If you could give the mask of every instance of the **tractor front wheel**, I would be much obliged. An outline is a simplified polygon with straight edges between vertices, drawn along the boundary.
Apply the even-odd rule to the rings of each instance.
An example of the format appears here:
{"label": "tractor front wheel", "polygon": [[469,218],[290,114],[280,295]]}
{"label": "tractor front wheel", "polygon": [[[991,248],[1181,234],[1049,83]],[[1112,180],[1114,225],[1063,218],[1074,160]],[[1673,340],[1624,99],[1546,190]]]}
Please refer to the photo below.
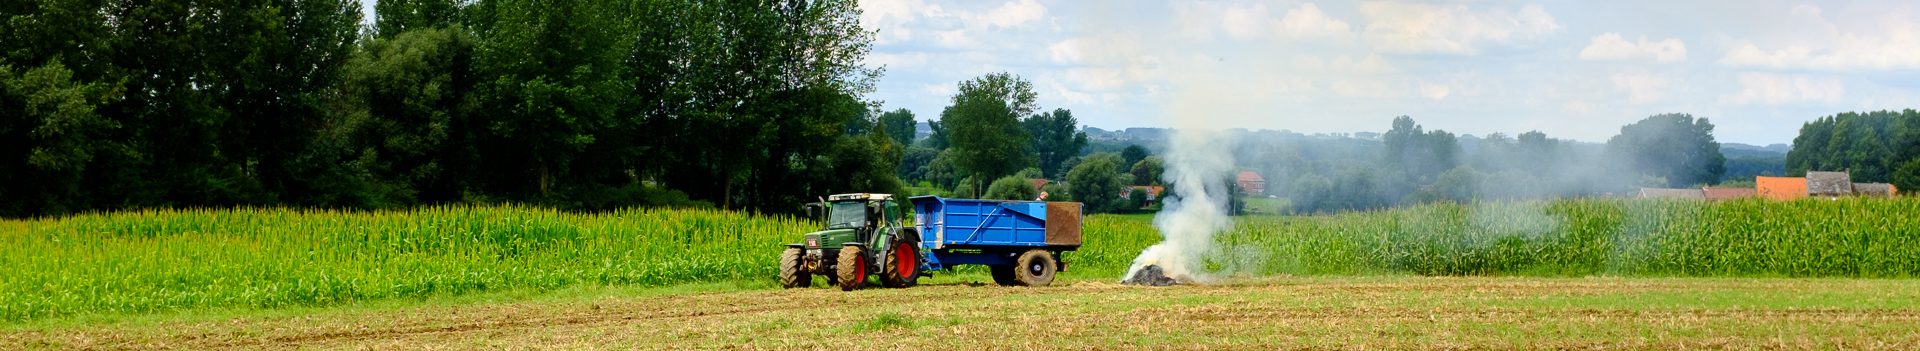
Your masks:
{"label": "tractor front wheel", "polygon": [[1020,284],[1028,286],[1047,286],[1054,279],[1058,266],[1056,261],[1052,254],[1045,250],[1036,249],[1027,251],[1019,256],[1014,274]]}
{"label": "tractor front wheel", "polygon": [[782,252],[780,259],[780,273],[779,278],[783,288],[803,288],[810,287],[812,280],[810,272],[805,271],[803,265],[802,258],[804,250],[797,248],[788,248]]}
{"label": "tractor front wheel", "polygon": [[858,289],[866,282],[867,268],[867,260],[863,251],[859,246],[847,246],[842,248],[839,254],[836,266],[837,282],[842,291],[850,291]]}

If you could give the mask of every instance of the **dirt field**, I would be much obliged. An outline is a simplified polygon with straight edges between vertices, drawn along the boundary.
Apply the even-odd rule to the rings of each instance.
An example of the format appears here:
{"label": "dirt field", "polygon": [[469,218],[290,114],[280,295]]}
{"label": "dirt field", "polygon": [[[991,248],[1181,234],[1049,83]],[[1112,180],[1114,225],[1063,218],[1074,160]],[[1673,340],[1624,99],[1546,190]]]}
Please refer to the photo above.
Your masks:
{"label": "dirt field", "polygon": [[1008,288],[967,284],[941,284],[901,290],[875,289],[847,293],[824,289],[655,294],[619,293],[511,302],[418,305],[376,309],[320,310],[313,313],[210,318],[183,317],[135,322],[67,324],[0,329],[0,349],[584,349],[1295,349],[1920,349],[1920,280],[1885,280],[1369,277],[1365,278],[1272,278],[1212,286],[1145,288],[1098,282],[1074,282],[1046,288]]}

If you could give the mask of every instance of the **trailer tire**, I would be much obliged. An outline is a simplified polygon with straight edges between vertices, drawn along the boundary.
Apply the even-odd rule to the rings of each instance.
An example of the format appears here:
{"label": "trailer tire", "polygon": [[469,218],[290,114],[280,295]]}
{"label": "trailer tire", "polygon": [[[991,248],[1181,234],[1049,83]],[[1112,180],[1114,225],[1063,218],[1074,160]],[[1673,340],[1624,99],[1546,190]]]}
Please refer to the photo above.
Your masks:
{"label": "trailer tire", "polygon": [[780,259],[780,274],[779,278],[782,286],[787,289],[796,288],[806,288],[811,286],[812,280],[810,272],[805,271],[803,266],[802,257],[804,250],[797,248],[788,248],[782,252]]}
{"label": "trailer tire", "polygon": [[837,282],[842,291],[849,291],[859,289],[866,282],[867,264],[867,259],[859,246],[847,246],[842,248],[839,254],[836,266]]}
{"label": "trailer tire", "polygon": [[1015,265],[992,265],[988,267],[991,275],[995,283],[1002,286],[1015,286],[1019,284],[1014,275]]}
{"label": "trailer tire", "polygon": [[1021,254],[1016,261],[1017,265],[1013,272],[1016,279],[1021,285],[1038,287],[1049,285],[1055,277],[1058,268],[1057,261],[1049,251],[1034,249]]}
{"label": "trailer tire", "polygon": [[892,288],[906,288],[911,287],[915,284],[920,272],[920,263],[918,247],[915,242],[907,239],[903,236],[895,236],[887,254],[883,256],[880,276],[883,284]]}

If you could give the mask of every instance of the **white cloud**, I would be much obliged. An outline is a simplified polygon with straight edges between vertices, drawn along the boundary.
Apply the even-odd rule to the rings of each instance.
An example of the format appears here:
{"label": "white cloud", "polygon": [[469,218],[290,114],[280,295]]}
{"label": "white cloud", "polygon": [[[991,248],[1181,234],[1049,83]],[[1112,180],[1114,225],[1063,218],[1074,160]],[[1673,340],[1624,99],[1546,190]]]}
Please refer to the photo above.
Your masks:
{"label": "white cloud", "polygon": [[990,26],[999,27],[1012,27],[1041,19],[1047,12],[1046,7],[1033,0],[1019,0],[1013,2],[1009,2],[983,15],[979,19]]}
{"label": "white cloud", "polygon": [[1671,84],[1671,80],[1665,76],[1642,72],[1624,72],[1613,74],[1610,79],[1616,88],[1627,92],[1631,104],[1644,104],[1664,99]]}
{"label": "white cloud", "polygon": [[1446,99],[1451,93],[1451,88],[1446,85],[1424,82],[1420,84],[1420,95],[1432,100],[1438,101]]}
{"label": "white cloud", "polygon": [[1813,40],[1763,44],[1750,41],[1736,41],[1719,62],[1728,66],[1776,69],[1811,69],[1840,71],[1855,70],[1920,70],[1920,25],[1909,18],[1892,14],[1876,17],[1849,19],[1849,31],[1824,18],[1820,9],[1809,5],[1800,5],[1791,10],[1791,14],[1809,27],[1808,34],[1818,36]]}
{"label": "white cloud", "polygon": [[861,25],[868,29],[877,30],[876,44],[886,44],[913,40],[915,32],[911,24],[918,20],[931,17],[943,17],[948,15],[940,6],[927,4],[920,0],[859,0],[859,6],[862,12],[860,17]]}
{"label": "white cloud", "polygon": [[1641,36],[1637,41],[1629,41],[1617,33],[1608,32],[1594,37],[1587,46],[1580,52],[1578,57],[1583,60],[1628,60],[1651,59],[1658,62],[1677,62],[1684,61],[1687,55],[1687,50],[1684,42],[1675,38],[1669,38],[1658,41],[1649,41],[1645,36]]}
{"label": "white cloud", "polygon": [[875,66],[885,66],[889,68],[906,68],[923,65],[927,63],[930,56],[925,53],[916,52],[912,53],[892,53],[881,52],[869,54],[866,58],[866,63]]}
{"label": "white cloud", "polygon": [[935,31],[935,43],[942,47],[957,49],[978,49],[982,44],[978,41],[972,38],[968,31],[964,30]]}
{"label": "white cloud", "polygon": [[1515,12],[1504,8],[1476,10],[1463,5],[1442,6],[1438,5],[1371,2],[1360,5],[1361,12],[1368,22],[1363,34],[1367,41],[1380,51],[1392,53],[1429,53],[1471,55],[1478,54],[1485,46],[1514,44],[1518,41],[1539,38],[1558,31],[1561,27],[1540,5],[1528,5]]}
{"label": "white cloud", "polygon": [[1309,71],[1337,74],[1379,75],[1393,73],[1398,71],[1381,56],[1377,54],[1369,54],[1358,59],[1345,55],[1337,56],[1330,60],[1325,60],[1311,56],[1304,56],[1298,59],[1297,63],[1300,68]]}
{"label": "white cloud", "polygon": [[1325,37],[1343,36],[1350,33],[1350,25],[1346,22],[1331,17],[1323,12],[1314,3],[1305,3],[1301,7],[1289,10],[1276,25],[1276,29],[1281,35],[1294,38]]}
{"label": "white cloud", "polygon": [[1583,114],[1595,112],[1594,107],[1585,100],[1568,100],[1563,104],[1562,109],[1563,111]]}
{"label": "white cloud", "polygon": [[1844,84],[1838,78],[1824,78],[1805,75],[1790,75],[1759,73],[1742,73],[1737,77],[1741,88],[1738,92],[1721,96],[1721,102],[1742,105],[1753,104],[1776,105],[1806,102],[1838,102],[1846,95]]}
{"label": "white cloud", "polygon": [[1227,3],[1180,3],[1175,6],[1175,14],[1187,35],[1198,38],[1206,38],[1216,30],[1235,40],[1248,40],[1272,38],[1304,39],[1338,37],[1351,34],[1351,26],[1346,22],[1329,16],[1313,3],[1306,3],[1296,8],[1288,9],[1285,14],[1276,16],[1265,2],[1231,2]]}
{"label": "white cloud", "polygon": [[935,83],[933,84],[927,84],[922,86],[921,89],[924,93],[936,96],[951,96],[957,92],[957,87],[953,84],[947,84]]}

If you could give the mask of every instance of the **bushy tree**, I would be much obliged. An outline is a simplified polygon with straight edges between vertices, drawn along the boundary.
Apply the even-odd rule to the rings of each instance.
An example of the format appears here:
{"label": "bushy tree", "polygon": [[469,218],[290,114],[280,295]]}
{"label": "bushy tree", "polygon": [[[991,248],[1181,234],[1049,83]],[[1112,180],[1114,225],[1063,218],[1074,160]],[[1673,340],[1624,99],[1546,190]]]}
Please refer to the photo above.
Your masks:
{"label": "bushy tree", "polygon": [[1724,157],[1712,134],[1713,126],[1706,118],[1696,118],[1687,114],[1663,114],[1649,117],[1621,128],[1621,133],[1611,138],[1607,143],[1608,150],[1628,162],[1631,169],[1644,176],[1664,179],[1667,187],[1686,187],[1712,183],[1718,180],[1724,171]]}
{"label": "bushy tree", "polygon": [[1132,164],[1129,172],[1133,178],[1132,185],[1146,186],[1160,183],[1164,167],[1162,159],[1158,156],[1149,156]]}
{"label": "bushy tree", "polygon": [[1074,199],[1084,204],[1088,212],[1113,212],[1125,208],[1126,202],[1121,196],[1122,188],[1126,186],[1129,177],[1120,172],[1121,157],[1110,153],[1101,153],[1087,156],[1068,173],[1068,184]]}
{"label": "bushy tree", "polygon": [[904,108],[894,110],[880,114],[878,118],[881,126],[887,130],[888,136],[892,138],[897,145],[906,146],[913,145],[917,130],[917,123],[914,115],[911,111]]}
{"label": "bushy tree", "polygon": [[951,103],[941,114],[941,125],[948,130],[955,167],[978,181],[1010,175],[1034,163],[1027,132],[1020,123],[1019,117],[1029,114],[1035,109],[1036,94],[1032,90],[1032,83],[1008,73],[993,73],[960,83]]}
{"label": "bushy tree", "polygon": [[1146,158],[1151,155],[1147,149],[1137,144],[1128,144],[1121,152],[1121,156],[1125,164],[1132,165]]}
{"label": "bushy tree", "polygon": [[984,198],[988,199],[1007,200],[1033,200],[1038,196],[1038,192],[1027,179],[1019,176],[1006,176],[998,179],[991,183],[986,192]]}
{"label": "bushy tree", "polygon": [[1085,133],[1078,131],[1078,123],[1068,109],[1057,109],[1052,111],[1034,115],[1021,122],[1031,139],[1031,147],[1035,152],[1039,168],[1044,175],[1060,174],[1064,163],[1069,159],[1077,157],[1088,142]]}

